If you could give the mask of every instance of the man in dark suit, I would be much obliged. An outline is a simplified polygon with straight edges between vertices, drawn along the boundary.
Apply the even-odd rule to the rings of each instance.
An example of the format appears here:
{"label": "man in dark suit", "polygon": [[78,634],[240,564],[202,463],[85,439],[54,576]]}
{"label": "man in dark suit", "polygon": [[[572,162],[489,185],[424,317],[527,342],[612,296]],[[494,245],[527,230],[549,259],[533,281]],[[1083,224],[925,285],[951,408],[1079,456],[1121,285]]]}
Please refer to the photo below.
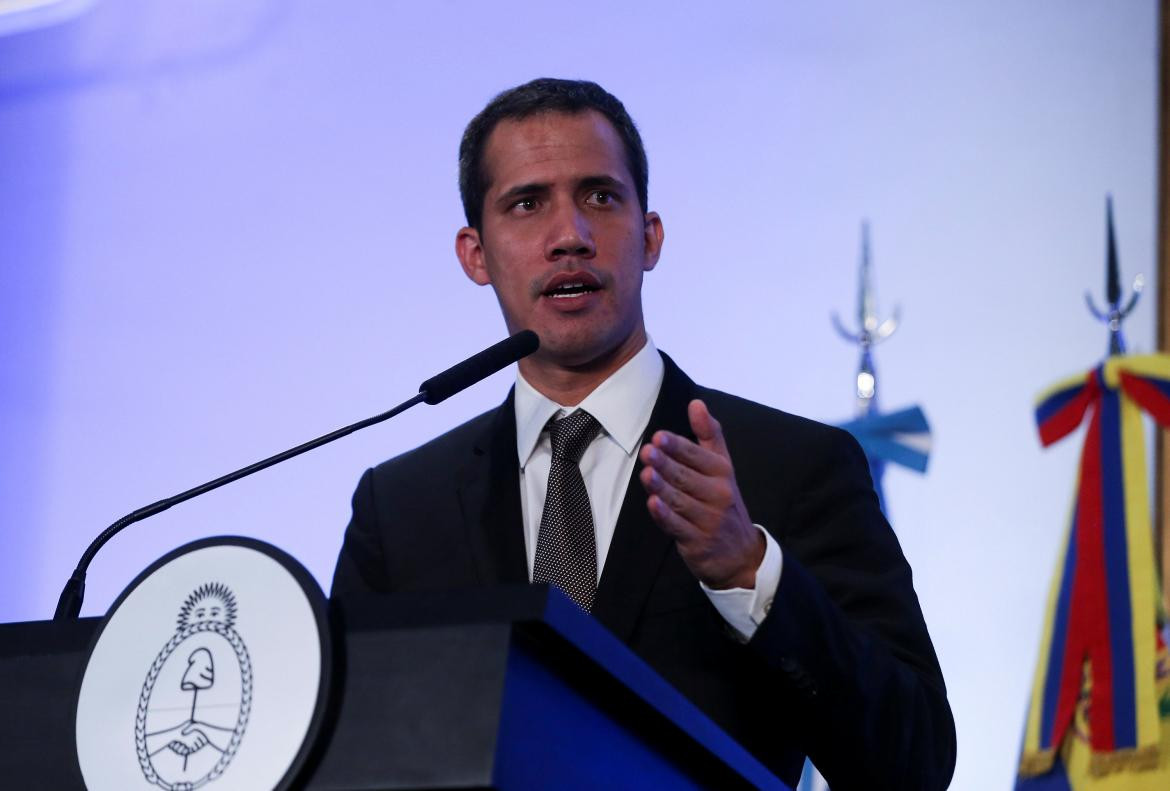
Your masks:
{"label": "man in dark suit", "polygon": [[540,350],[520,363],[516,386],[502,406],[364,474],[354,496],[353,513],[335,575],[333,593],[432,590],[534,580],[556,583],[788,783],[795,783],[807,753],[837,791],[850,788],[941,789],[948,784],[955,761],[954,727],[939,667],[912,587],[911,572],[877,504],[862,452],[846,433],[697,385],[649,342],[639,296],[643,273],[656,266],[663,239],[662,221],[647,205],[647,165],[639,135],[621,103],[593,83],[538,79],[500,95],[470,123],[460,149],[460,182],[468,224],[457,235],[456,252],[469,279],[494,289],[509,330],[533,329],[541,338]]}

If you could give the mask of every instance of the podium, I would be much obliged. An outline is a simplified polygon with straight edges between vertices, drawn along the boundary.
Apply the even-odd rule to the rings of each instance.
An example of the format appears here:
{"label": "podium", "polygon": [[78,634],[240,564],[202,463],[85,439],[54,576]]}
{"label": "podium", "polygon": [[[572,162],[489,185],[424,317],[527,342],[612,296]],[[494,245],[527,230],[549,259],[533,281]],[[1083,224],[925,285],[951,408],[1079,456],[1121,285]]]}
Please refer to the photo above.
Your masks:
{"label": "podium", "polygon": [[[789,788],[608,632],[556,590],[536,585],[465,591],[350,598],[330,602],[335,651],[326,723],[309,760],[293,787],[334,791],[385,789],[766,788]],[[0,624],[0,783],[6,788],[83,789],[74,746],[73,709],[88,648],[99,619]]]}

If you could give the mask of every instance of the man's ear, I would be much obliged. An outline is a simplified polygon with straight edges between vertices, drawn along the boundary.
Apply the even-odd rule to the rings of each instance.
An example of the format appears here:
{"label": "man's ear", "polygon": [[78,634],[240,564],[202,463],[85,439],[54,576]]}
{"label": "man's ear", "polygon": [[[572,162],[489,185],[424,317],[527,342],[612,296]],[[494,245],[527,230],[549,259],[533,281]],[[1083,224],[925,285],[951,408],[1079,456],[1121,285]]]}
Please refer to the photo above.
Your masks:
{"label": "man's ear", "polygon": [[655,267],[659,259],[664,239],[664,230],[662,222],[657,212],[646,212],[644,220],[644,254],[643,271],[651,271]]}
{"label": "man's ear", "polygon": [[487,285],[491,282],[487,269],[479,232],[471,227],[463,227],[457,232],[455,247],[457,256],[467,277],[479,286]]}

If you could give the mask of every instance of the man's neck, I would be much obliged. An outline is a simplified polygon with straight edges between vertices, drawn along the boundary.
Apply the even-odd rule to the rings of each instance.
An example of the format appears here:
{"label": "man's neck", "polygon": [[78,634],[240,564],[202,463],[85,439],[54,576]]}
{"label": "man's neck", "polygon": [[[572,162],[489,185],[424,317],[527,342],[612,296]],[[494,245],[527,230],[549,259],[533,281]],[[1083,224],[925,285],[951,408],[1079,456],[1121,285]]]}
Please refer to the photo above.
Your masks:
{"label": "man's neck", "polygon": [[552,361],[539,359],[537,354],[519,361],[520,372],[532,387],[547,398],[563,406],[576,406],[639,352],[645,346],[647,339],[644,329],[631,337],[619,347],[603,357],[581,366],[566,366]]}

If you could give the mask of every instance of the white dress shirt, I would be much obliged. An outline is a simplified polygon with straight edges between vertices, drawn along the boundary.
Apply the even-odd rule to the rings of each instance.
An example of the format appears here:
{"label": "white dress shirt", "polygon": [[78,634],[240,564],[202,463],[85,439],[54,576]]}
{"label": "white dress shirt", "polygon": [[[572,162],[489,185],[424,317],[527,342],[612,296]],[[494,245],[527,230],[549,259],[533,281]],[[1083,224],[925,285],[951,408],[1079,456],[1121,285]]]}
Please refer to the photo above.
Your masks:
{"label": "white dress shirt", "polygon": [[[581,408],[598,420],[603,430],[586,449],[579,464],[590,502],[594,526],[599,581],[610,546],[621,507],[634,469],[643,434],[647,426],[663,380],[664,363],[649,338],[643,348],[575,407],[563,407],[537,391],[518,372],[515,395],[515,405],[522,508],[528,571],[531,580],[551,461],[551,443],[545,427],[551,417],[561,418]],[[778,586],[782,568],[782,551],[768,532],[759,528],[765,534],[767,547],[753,589],[713,590],[699,583],[720,614],[744,640],[750,639],[770,608]]]}

